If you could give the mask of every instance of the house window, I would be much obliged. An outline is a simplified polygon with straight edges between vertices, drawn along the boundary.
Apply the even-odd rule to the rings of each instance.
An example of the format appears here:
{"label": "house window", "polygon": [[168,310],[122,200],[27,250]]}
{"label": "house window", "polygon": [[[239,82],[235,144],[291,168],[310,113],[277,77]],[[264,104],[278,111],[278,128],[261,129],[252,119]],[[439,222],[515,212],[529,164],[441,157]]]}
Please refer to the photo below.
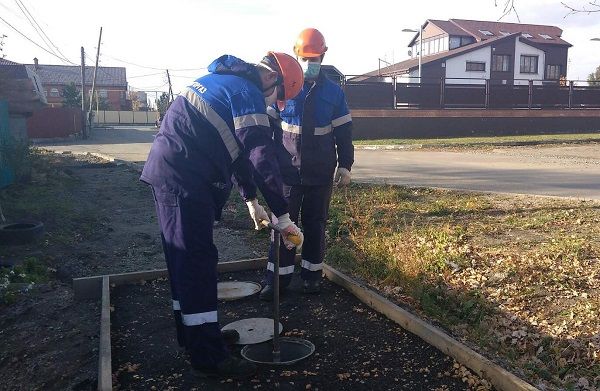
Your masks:
{"label": "house window", "polygon": [[60,96],[59,91],[57,88],[52,88],[50,91],[50,96],[53,97],[58,97]]}
{"label": "house window", "polygon": [[494,34],[488,30],[479,30],[479,32],[480,32],[484,35],[489,36],[493,36]]}
{"label": "house window", "polygon": [[506,72],[510,71],[510,64],[511,56],[507,55],[493,55],[492,58],[492,66],[491,70],[493,71],[502,72]]}
{"label": "house window", "polygon": [[532,38],[532,35],[528,33],[522,33],[521,35],[526,38]]}
{"label": "house window", "polygon": [[538,56],[522,55],[521,54],[520,63],[520,73],[535,74],[539,73],[538,72]]}
{"label": "house window", "polygon": [[99,96],[106,99],[107,97],[108,99],[108,91],[106,90],[99,90]]}
{"label": "house window", "polygon": [[546,79],[549,80],[557,80],[560,78],[561,72],[561,65],[550,65],[550,64],[546,66]]}
{"label": "house window", "polygon": [[539,34],[540,36],[541,37],[547,40],[551,40],[553,39],[550,35],[544,34]]}
{"label": "house window", "polygon": [[485,68],[486,64],[485,62],[479,62],[467,61],[466,64],[466,71],[485,72]]}

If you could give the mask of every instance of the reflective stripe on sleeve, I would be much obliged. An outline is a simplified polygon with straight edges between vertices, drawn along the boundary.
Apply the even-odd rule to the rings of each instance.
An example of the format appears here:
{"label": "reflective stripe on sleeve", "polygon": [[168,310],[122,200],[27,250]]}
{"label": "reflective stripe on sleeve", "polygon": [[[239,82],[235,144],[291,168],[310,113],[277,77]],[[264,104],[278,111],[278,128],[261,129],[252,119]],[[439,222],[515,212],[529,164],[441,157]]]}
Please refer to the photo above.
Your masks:
{"label": "reflective stripe on sleeve", "polygon": [[[282,130],[291,133],[298,134],[302,134],[302,126],[287,123],[287,122],[282,121],[281,126]],[[326,126],[322,127],[315,127],[315,129],[314,134],[318,136],[325,135],[331,132],[332,128],[331,124]]]}
{"label": "reflective stripe on sleeve", "polygon": [[302,259],[301,263],[301,267],[310,271],[318,271],[323,269],[323,263],[314,264],[306,260]]}
{"label": "reflective stripe on sleeve", "polygon": [[247,127],[256,126],[264,126],[269,127],[269,122],[267,114],[249,114],[241,116],[233,118],[235,130]]}
{"label": "reflective stripe on sleeve", "polygon": [[[294,270],[294,265],[290,265],[292,266],[280,267],[279,269],[279,273],[280,275],[284,275],[293,274]],[[272,262],[268,262],[267,265],[267,270],[271,271],[272,273],[274,270],[274,265]]]}
{"label": "reflective stripe on sleeve", "polygon": [[217,322],[217,311],[211,311],[209,312],[198,313],[192,314],[182,314],[182,321],[184,325],[189,326],[194,326],[201,325],[207,323],[213,323]]}
{"label": "reflective stripe on sleeve", "polygon": [[209,105],[190,89],[188,89],[182,96],[204,116],[217,130],[231,157],[232,161],[236,160],[240,153],[239,147],[233,135],[231,130],[225,121]]}
{"label": "reflective stripe on sleeve", "polygon": [[290,124],[284,121],[281,122],[281,127],[283,131],[296,134],[301,134],[302,132],[302,127],[298,125],[296,125]]}
{"label": "reflective stripe on sleeve", "polygon": [[180,303],[178,300],[172,300],[172,302],[173,310],[177,311],[181,310]]}
{"label": "reflective stripe on sleeve", "polygon": [[280,116],[276,109],[271,106],[268,106],[266,111],[269,116],[275,119],[280,119]]}
{"label": "reflective stripe on sleeve", "polygon": [[332,122],[332,126],[335,127],[336,127],[340,126],[344,124],[352,121],[351,114],[347,114],[343,116],[333,120]]}
{"label": "reflective stripe on sleeve", "polygon": [[331,132],[332,130],[332,126],[330,125],[323,127],[315,127],[315,131],[314,134],[318,136],[323,135],[325,135]]}

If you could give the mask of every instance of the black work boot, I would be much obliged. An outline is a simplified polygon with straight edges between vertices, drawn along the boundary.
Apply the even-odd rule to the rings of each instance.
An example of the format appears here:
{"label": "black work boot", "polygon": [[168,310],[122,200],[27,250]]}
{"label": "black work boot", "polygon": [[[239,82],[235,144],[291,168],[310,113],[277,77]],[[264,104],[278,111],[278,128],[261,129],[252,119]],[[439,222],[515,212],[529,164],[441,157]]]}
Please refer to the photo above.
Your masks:
{"label": "black work boot", "polygon": [[240,337],[240,336],[237,330],[231,329],[227,329],[229,330],[221,330],[221,335],[225,344],[228,345],[233,345],[239,341]]}
{"label": "black work boot", "polygon": [[[264,286],[264,287],[260,293],[259,298],[264,301],[270,302],[274,300],[274,286],[269,284]],[[284,294],[286,287],[280,285],[280,289],[279,290],[280,296]]]}
{"label": "black work boot", "polygon": [[321,289],[320,285],[320,281],[321,280],[318,279],[314,280],[304,280],[303,285],[303,293],[308,294],[315,294],[320,293],[320,289]]}
{"label": "black work boot", "polygon": [[249,377],[256,373],[257,368],[255,364],[245,360],[230,356],[218,364],[216,368],[205,368],[192,366],[192,375],[201,378],[215,377],[226,378],[244,379]]}

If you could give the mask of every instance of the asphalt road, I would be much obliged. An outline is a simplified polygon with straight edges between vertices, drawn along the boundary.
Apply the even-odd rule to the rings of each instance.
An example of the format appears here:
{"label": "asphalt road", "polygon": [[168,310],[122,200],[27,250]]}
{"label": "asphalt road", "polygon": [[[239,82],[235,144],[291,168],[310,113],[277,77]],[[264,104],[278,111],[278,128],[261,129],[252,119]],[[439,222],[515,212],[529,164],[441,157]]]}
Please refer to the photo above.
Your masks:
{"label": "asphalt road", "polygon": [[[560,196],[600,200],[600,150],[596,144],[577,146],[568,145],[556,147],[509,147],[486,151],[476,150],[472,151],[380,150],[356,150],[353,180],[358,181],[483,191]],[[95,129],[90,139],[62,145],[44,145],[48,148],[78,152],[95,152],[113,156],[127,161],[144,162],[156,131],[153,127],[122,127]]]}

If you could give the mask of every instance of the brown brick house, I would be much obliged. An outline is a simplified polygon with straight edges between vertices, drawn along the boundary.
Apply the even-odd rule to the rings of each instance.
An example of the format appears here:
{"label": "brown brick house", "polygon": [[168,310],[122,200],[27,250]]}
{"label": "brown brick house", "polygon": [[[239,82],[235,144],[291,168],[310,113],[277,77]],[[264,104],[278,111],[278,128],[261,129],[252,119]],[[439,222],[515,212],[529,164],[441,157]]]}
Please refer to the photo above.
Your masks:
{"label": "brown brick house", "polygon": [[[62,95],[64,87],[74,83],[78,90],[80,90],[81,82],[81,67],[77,66],[57,65],[47,65],[39,64],[36,58],[33,64],[28,64],[27,67],[36,72],[40,77],[47,100],[49,105],[53,107],[59,107],[63,105],[64,99]],[[98,67],[96,83],[96,89],[99,97],[107,102],[109,110],[131,110],[131,103],[128,99],[127,92],[127,87],[126,68],[122,67]],[[86,75],[85,87],[87,94],[91,94],[94,67],[90,66],[86,66],[85,77]]]}

